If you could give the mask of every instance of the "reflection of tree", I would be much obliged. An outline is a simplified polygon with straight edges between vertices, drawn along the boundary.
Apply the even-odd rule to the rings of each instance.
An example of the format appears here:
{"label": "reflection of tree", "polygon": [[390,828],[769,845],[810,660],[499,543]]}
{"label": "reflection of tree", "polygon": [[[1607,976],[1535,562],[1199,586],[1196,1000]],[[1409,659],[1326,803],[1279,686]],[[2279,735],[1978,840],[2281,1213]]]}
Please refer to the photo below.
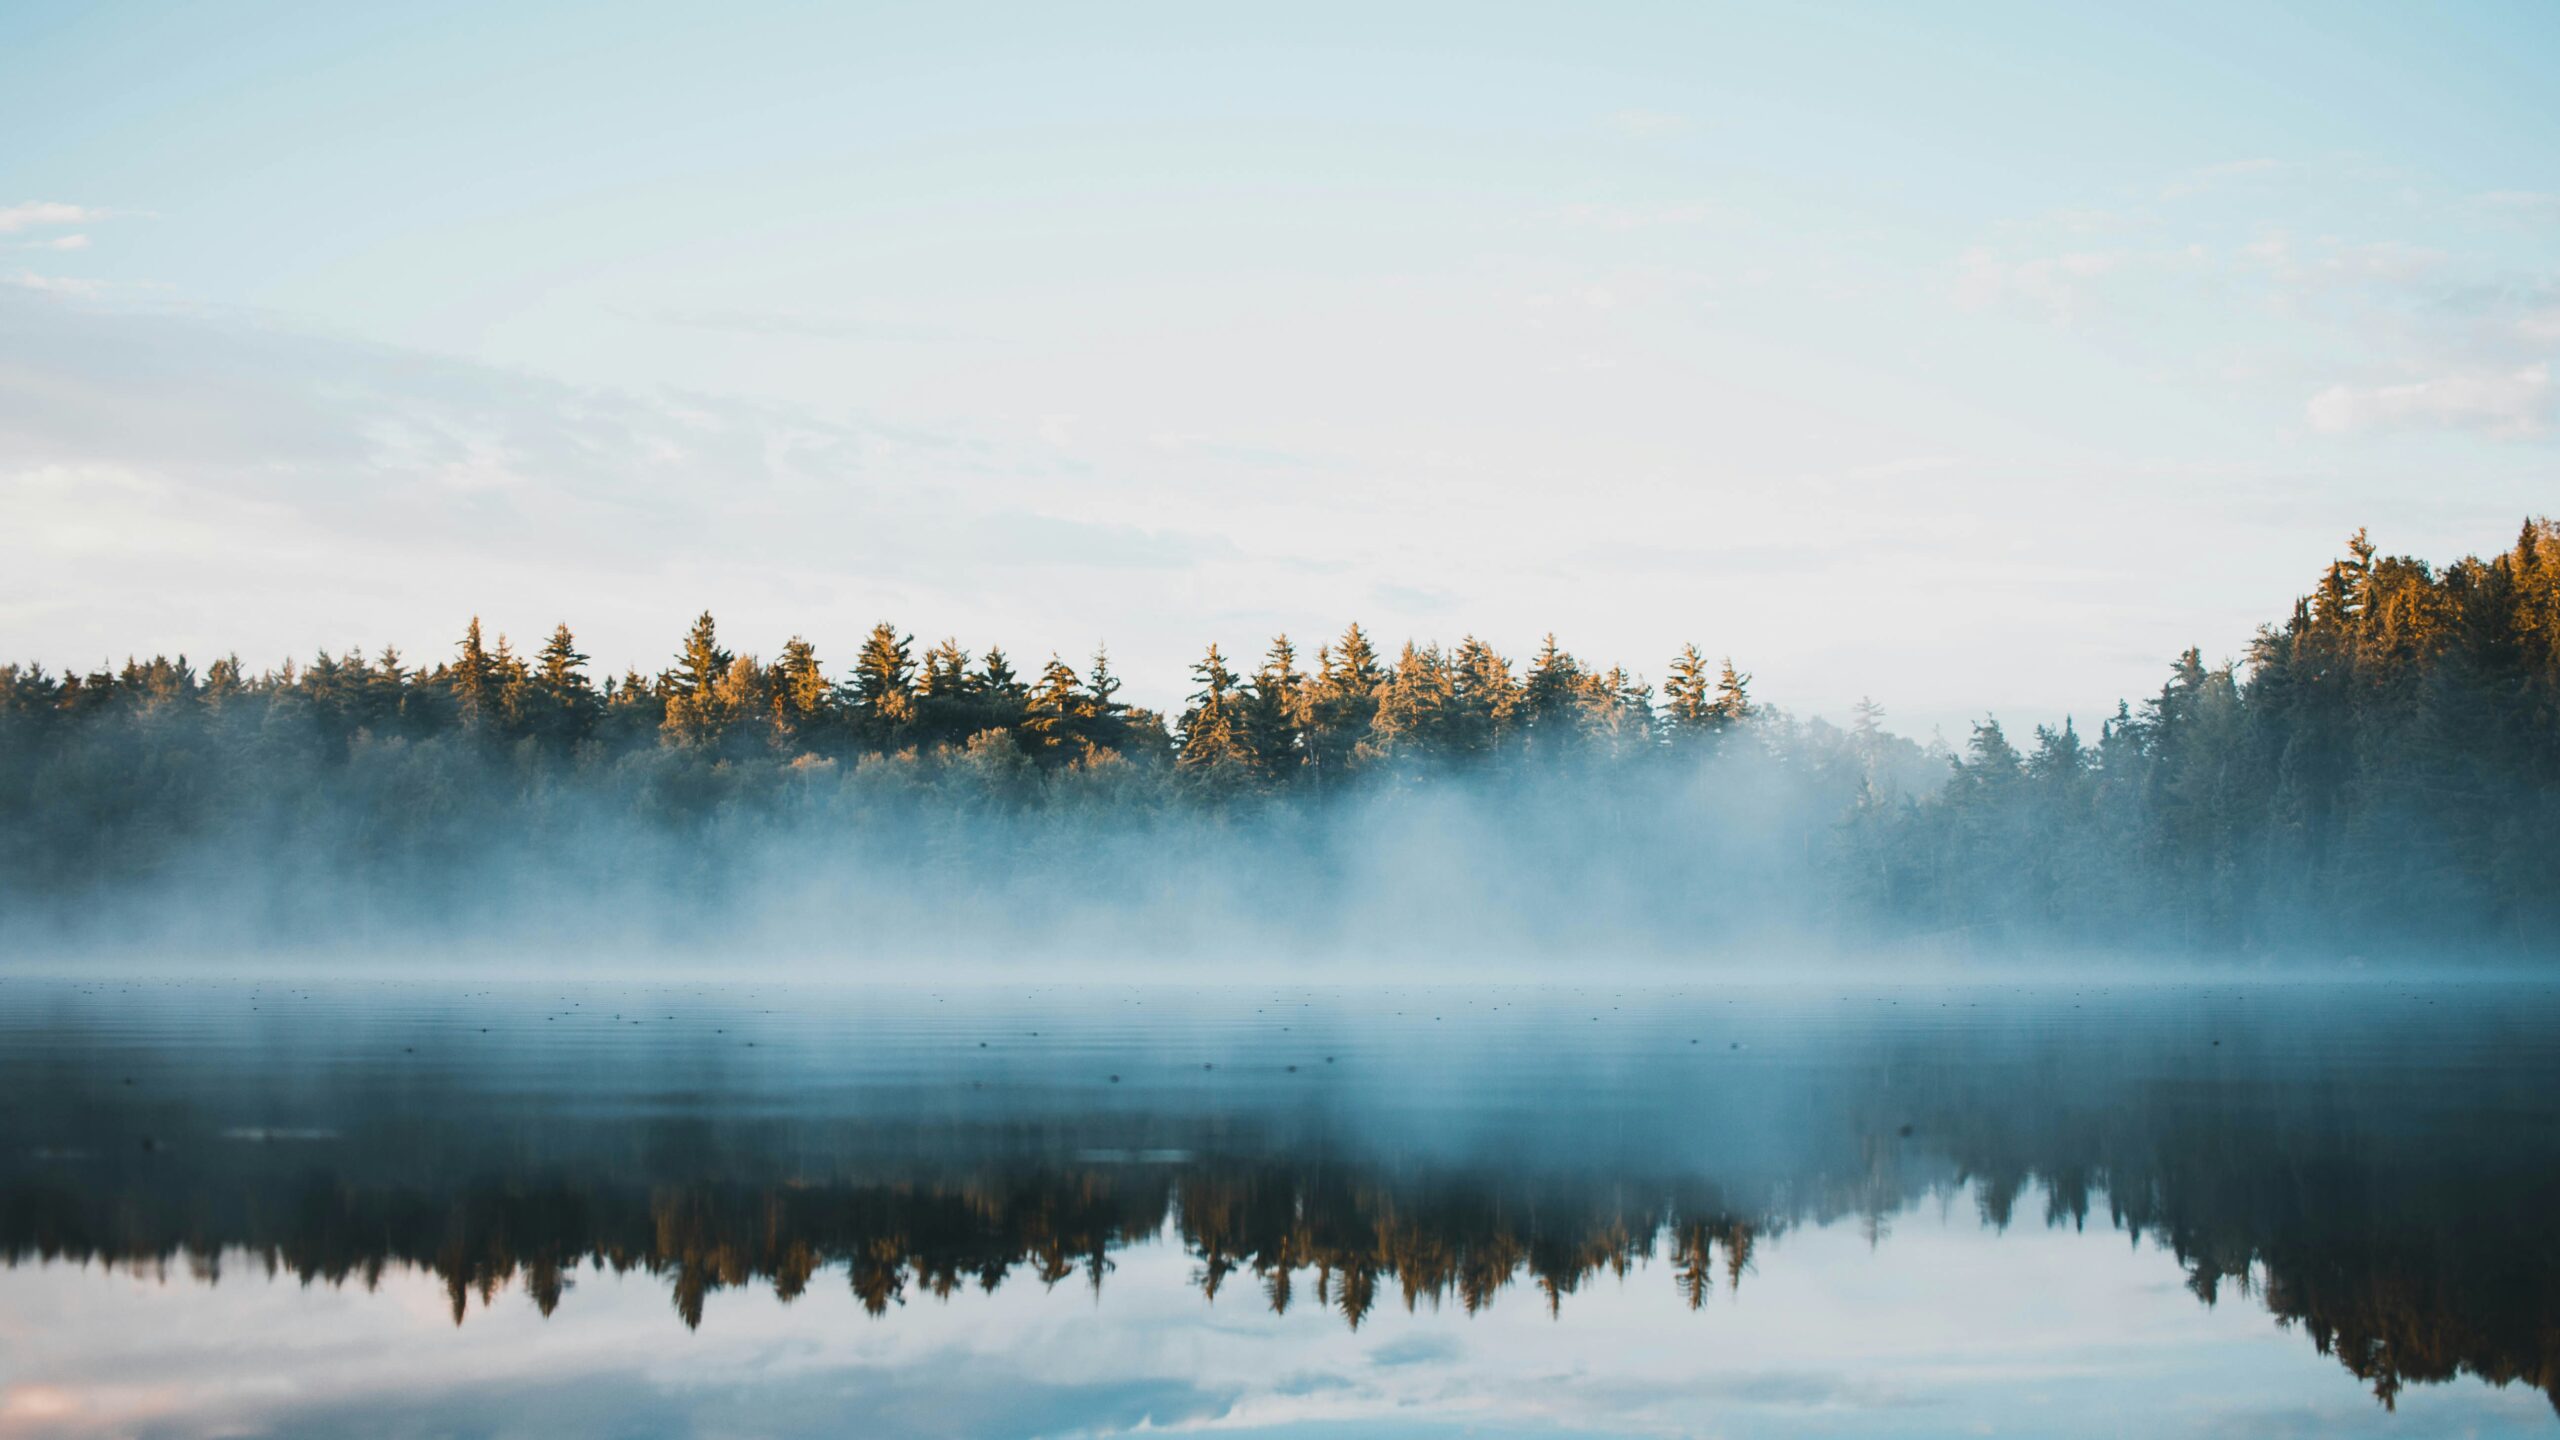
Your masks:
{"label": "reflection of tree", "polygon": [[[1253,1275],[1275,1311],[1286,1312],[1310,1276],[1317,1301],[1357,1329],[1390,1283],[1408,1310],[1451,1300],[1472,1315],[1513,1284],[1529,1285],[1553,1313],[1587,1280],[1663,1257],[1689,1307],[1704,1308],[1718,1278],[1737,1290],[1761,1238],[1796,1220],[1877,1214],[1874,1170],[1843,1179],[1835,1196],[1738,1209],[1711,1188],[1535,1183],[1479,1174],[1389,1181],[1326,1164],[1201,1161],[1170,1167],[1125,1166],[948,1176],[928,1181],[627,1186],[492,1181],[430,1192],[356,1187],[313,1176],[214,1213],[159,1186],[104,1194],[23,1176],[0,1189],[0,1246],[10,1259],[93,1261],[166,1274],[173,1263],[211,1283],[226,1251],[307,1281],[373,1286],[394,1265],[429,1270],[444,1283],[456,1321],[518,1283],[548,1316],[581,1266],[664,1275],[683,1323],[698,1327],[711,1294],[760,1283],[789,1302],[822,1270],[840,1267],[866,1311],[883,1316],[913,1295],[993,1289],[1019,1270],[1050,1286],[1080,1275],[1099,1292],[1117,1251],[1175,1226],[1209,1300],[1236,1271]],[[2420,1170],[2359,1172],[2280,1136],[2257,1137],[2262,1164],[2188,1168],[2191,1157],[2100,1152],[2031,1166],[2015,1135],[1956,1127],[1950,1141],[1987,1220],[2005,1224],[2029,1186],[2042,1188],[2048,1224],[2082,1223],[2096,1193],[2126,1233],[2159,1236],[2177,1256],[2199,1301],[2250,1293],[2392,1403],[2402,1386],[2465,1374],[2560,1393],[2560,1243],[2547,1219],[2560,1209],[2552,1178],[2514,1173],[2489,1186]],[[1934,1187],[1910,1181],[1906,1202]]]}
{"label": "reflection of tree", "polygon": [[1117,1250],[1176,1226],[1208,1299],[1238,1269],[1255,1275],[1275,1311],[1286,1313],[1302,1279],[1312,1277],[1316,1298],[1357,1328],[1391,1281],[1408,1310],[1453,1299],[1470,1314],[1525,1277],[1554,1309],[1588,1277],[1650,1259],[1665,1229],[1725,1248],[1738,1276],[1751,1226],[1666,1200],[1649,1206],[1514,1188],[1480,1178],[1392,1190],[1340,1170],[1263,1163],[1098,1169],[952,1179],[935,1183],[612,1186],[508,1183],[462,1186],[440,1202],[412,1190],[370,1190],[314,1180],[273,1205],[260,1196],[215,1223],[156,1189],[108,1199],[50,1183],[0,1188],[0,1242],[10,1260],[73,1260],[159,1271],[181,1256],[210,1281],[227,1251],[304,1281],[373,1286],[394,1265],[426,1270],[444,1282],[456,1322],[519,1282],[548,1316],[581,1266],[665,1275],[684,1323],[698,1327],[709,1295],[761,1283],[786,1302],[803,1294],[818,1271],[841,1266],[866,1311],[881,1316],[918,1292],[944,1299],[972,1285],[991,1291],[1018,1270],[1049,1286],[1080,1275],[1099,1293]]}
{"label": "reflection of tree", "polygon": [[[2465,1375],[2560,1389],[2560,1084],[2550,1060],[2476,1012],[2408,1053],[2495,1053],[2502,1061],[2428,1086],[2429,1062],[2394,1067],[2374,1036],[2419,1022],[2400,1015],[2277,1065],[2222,1059],[2253,1045],[2227,1012],[2180,1054],[2176,1025],[1824,1035],[1819,1061],[1770,1062],[1784,1084],[1722,1096],[1720,1124],[1654,1126],[1643,1144],[1575,1151],[1572,1135],[1525,1135],[1517,1168],[1424,1160],[1383,1129],[1286,1133],[1277,1121],[1163,1110],[1118,1117],[949,1119],[658,1117],[573,1130],[459,1088],[345,1100],[326,1145],[106,1145],[91,1138],[144,1129],[125,1085],[53,1084],[48,1107],[0,1107],[0,1259],[93,1261],[210,1281],[245,1263],[311,1281],[372,1286],[393,1266],[435,1275],[457,1319],[517,1285],[550,1315],[586,1267],[659,1276],[684,1323],[698,1326],[718,1292],[763,1285],[784,1301],[839,1282],[874,1316],[1023,1277],[1104,1289],[1119,1250],[1171,1235],[1206,1300],[1284,1313],[1309,1304],[1365,1331],[1382,1304],[1479,1311],[1513,1288],[1560,1314],[1588,1281],[1659,1261],[1678,1300],[1697,1310],[1769,1261],[1765,1242],[1795,1226],[1851,1219],[1889,1248],[1892,1220],[1923,1200],[1970,1205],[1991,1228],[2102,1224],[2171,1252],[2197,1301],[2262,1304],[2392,1404],[2403,1387]],[[153,1111],[159,1134],[212,1135],[219,1119]],[[1076,1156],[1196,1156],[1127,1164]],[[258,1108],[208,1095],[206,1112]]]}

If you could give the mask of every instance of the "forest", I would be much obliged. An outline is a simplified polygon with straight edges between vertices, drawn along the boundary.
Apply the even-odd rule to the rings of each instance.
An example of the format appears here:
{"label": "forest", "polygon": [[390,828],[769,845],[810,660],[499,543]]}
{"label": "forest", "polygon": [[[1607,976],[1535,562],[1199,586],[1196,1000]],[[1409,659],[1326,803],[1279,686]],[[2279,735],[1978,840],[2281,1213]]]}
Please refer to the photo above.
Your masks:
{"label": "forest", "polygon": [[631,945],[773,938],[867,954],[994,945],[1054,953],[1308,948],[1538,956],[1566,947],[1677,956],[1807,940],[1853,948],[1891,939],[1961,952],[2038,945],[2346,959],[2426,952],[2543,957],[2560,907],[2560,524],[2529,520],[2507,551],[2443,564],[2383,554],[2359,532],[2285,618],[2261,628],[2234,662],[2179,655],[2160,689],[2084,730],[2069,720],[2016,738],[1988,717],[1953,751],[1892,735],[1869,704],[1844,728],[1763,702],[1735,666],[1684,648],[1658,686],[1545,643],[1521,665],[1479,640],[1384,647],[1356,623],[1306,656],[1285,636],[1250,663],[1207,648],[1178,715],[1127,705],[1106,654],[1019,671],[1006,654],[875,627],[841,671],[795,636],[769,660],[733,650],[705,612],[659,673],[595,677],[566,624],[527,654],[473,622],[432,664],[351,651],[253,672],[237,658],[156,657],[86,674],[0,664],[0,924],[14,940],[242,945],[391,938],[471,946],[531,935]]}

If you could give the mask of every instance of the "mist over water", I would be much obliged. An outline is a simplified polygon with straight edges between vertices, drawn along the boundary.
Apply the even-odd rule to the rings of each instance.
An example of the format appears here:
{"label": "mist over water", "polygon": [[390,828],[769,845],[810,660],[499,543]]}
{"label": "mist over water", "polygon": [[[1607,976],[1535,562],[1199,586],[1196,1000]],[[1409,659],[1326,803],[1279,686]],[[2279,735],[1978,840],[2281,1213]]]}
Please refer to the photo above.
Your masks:
{"label": "mist over water", "polygon": [[[0,1325],[63,1316],[0,1380],[68,1407],[27,1433],[117,1433],[150,1373],[190,1379],[192,1400],[152,1422],[161,1433],[308,1433],[334,1425],[520,1434],[660,1405],[692,1427],[738,1374],[766,1375],[741,1434],[833,1434],[826,1393],[918,1433],[1029,1435],[1208,1419],[1253,1434],[1318,1420],[1420,1434],[1489,1422],[1459,1395],[1486,1386],[1563,1431],[1685,1434],[1695,1419],[1641,1394],[1710,1394],[1765,1433],[1937,1433],[1951,1413],[1995,1434],[2110,1433],[2105,1415],[2290,1415],[2327,1433],[2548,1433],[2560,1267],[2548,1216],[2560,1197],[2560,991],[2498,982],[1826,986],[953,986],[321,980],[0,980],[0,1085],[49,1098],[0,1115]],[[364,1384],[234,1389],[206,1379],[229,1315],[261,1317],[264,1365],[336,1352]],[[531,1344],[560,1405],[518,1391],[502,1354]],[[992,1386],[1036,1398],[996,1414],[968,1398]]]}
{"label": "mist over water", "polygon": [[1448,974],[1535,969],[1567,955],[1606,965],[1828,948],[1853,934],[1825,915],[1829,789],[1738,756],[1629,777],[1570,767],[1214,808],[1152,803],[1106,773],[1026,805],[969,793],[978,780],[895,763],[777,778],[769,789],[685,817],[648,813],[653,796],[608,783],[530,797],[465,791],[448,837],[383,839],[413,811],[333,798],[272,827],[255,816],[229,817],[165,855],[146,873],[99,887],[71,905],[29,895],[4,922],[20,953],[68,956],[103,949],[143,963],[174,956],[321,955],[351,966],[405,963],[423,946],[448,959],[512,960],[537,945],[545,963],[739,967],[896,979],[915,961],[1112,974],[1119,966],[1204,976],[1306,966]]}
{"label": "mist over water", "polygon": [[2360,534],[2284,624],[2261,629],[2244,667],[2179,656],[2158,693],[2084,731],[2067,720],[2016,740],[1988,717],[1954,751],[1895,736],[1868,706],[1844,729],[1754,699],[1747,675],[1685,649],[1660,689],[1545,643],[1523,672],[1484,643],[1406,645],[1391,663],[1354,624],[1302,671],[1285,636],[1250,677],[1209,649],[1190,708],[1172,719],[1125,703],[1103,654],[1083,674],[1053,659],[1034,683],[947,640],[916,661],[895,626],[876,626],[842,683],[799,638],[770,663],[728,651],[705,613],[665,673],[591,684],[565,625],[529,660],[470,626],[456,656],[429,669],[353,653],[263,673],[162,657],[84,676],[0,665],[0,944],[34,953],[225,956],[285,950],[717,965],[723,955],[888,979],[909,962],[1256,972],[1274,966],[1444,974],[1920,956],[2048,962],[2070,953],[2197,961],[2550,964],[2560,907],[2560,756],[2549,720],[2560,686],[2560,527],[2528,521],[2511,550],[2444,565],[2382,554]]}

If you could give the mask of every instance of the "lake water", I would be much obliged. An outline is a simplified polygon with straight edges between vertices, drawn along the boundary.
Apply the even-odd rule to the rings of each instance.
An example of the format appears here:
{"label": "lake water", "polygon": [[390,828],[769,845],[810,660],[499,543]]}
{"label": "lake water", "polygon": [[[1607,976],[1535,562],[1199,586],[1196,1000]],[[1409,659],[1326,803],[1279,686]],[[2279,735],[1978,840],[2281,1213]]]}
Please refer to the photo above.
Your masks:
{"label": "lake water", "polygon": [[51,980],[16,974],[0,994],[0,1436],[1092,1435],[1177,1427],[1243,1435],[2549,1435],[2560,1429],[2560,989],[2496,983],[1477,988],[988,985],[874,990],[769,984]]}

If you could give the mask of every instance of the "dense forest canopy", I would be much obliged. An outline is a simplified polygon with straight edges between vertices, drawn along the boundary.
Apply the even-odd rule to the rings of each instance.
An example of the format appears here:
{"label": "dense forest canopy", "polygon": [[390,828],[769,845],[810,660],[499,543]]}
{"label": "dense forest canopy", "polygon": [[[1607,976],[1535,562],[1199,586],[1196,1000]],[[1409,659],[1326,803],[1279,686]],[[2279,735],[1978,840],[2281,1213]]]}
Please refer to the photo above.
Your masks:
{"label": "dense forest canopy", "polygon": [[2560,525],[2533,520],[2506,552],[2442,566],[2380,554],[2360,532],[2283,622],[2263,628],[2237,664],[2181,655],[2160,691],[2084,733],[2070,721],[2016,741],[1989,718],[1951,755],[1890,735],[1871,704],[1845,729],[1762,705],[1733,665],[1684,648],[1657,690],[1622,667],[1590,665],[1549,640],[1522,666],[1477,639],[1384,649],[1356,623],[1307,658],[1284,635],[1247,671],[1212,644],[1176,717],[1125,704],[1106,655],[1019,672],[1007,656],[875,627],[844,671],[795,636],[770,660],[731,651],[706,612],[661,672],[595,679],[566,624],[528,656],[473,622],[433,666],[351,651],[263,670],[163,656],[85,675],[0,665],[0,889],[19,934],[272,942],[369,933],[486,942],[511,931],[641,938],[858,912],[856,949],[1037,940],[1060,949],[1234,946],[1237,924],[1276,948],[1618,947],[1677,955],[1792,934],[1860,945],[1890,936],[1969,948],[2051,943],[2331,954],[2449,944],[2506,955],[2547,953],[2560,894]]}

